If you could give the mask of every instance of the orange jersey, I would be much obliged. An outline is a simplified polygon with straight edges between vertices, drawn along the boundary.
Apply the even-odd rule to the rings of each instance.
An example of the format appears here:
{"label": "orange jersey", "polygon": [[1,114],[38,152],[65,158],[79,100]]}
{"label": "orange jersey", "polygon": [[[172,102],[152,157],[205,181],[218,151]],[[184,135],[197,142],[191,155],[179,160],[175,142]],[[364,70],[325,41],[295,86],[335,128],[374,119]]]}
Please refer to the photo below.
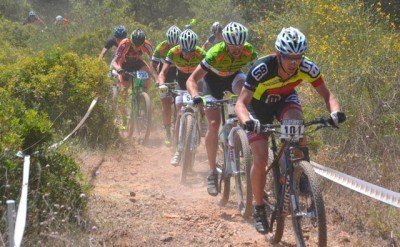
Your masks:
{"label": "orange jersey", "polygon": [[144,44],[138,47],[131,44],[131,40],[128,38],[124,38],[119,44],[115,54],[116,59],[118,64],[121,65],[124,63],[132,63],[136,61],[137,60],[143,60],[143,53],[147,54],[150,59],[152,57],[153,49],[153,45],[150,41],[146,40],[145,40]]}
{"label": "orange jersey", "polygon": [[57,21],[57,20],[52,23],[56,26],[57,26],[57,25],[61,27],[63,29],[65,29],[70,22],[67,18],[62,18],[62,20],[61,21]]}

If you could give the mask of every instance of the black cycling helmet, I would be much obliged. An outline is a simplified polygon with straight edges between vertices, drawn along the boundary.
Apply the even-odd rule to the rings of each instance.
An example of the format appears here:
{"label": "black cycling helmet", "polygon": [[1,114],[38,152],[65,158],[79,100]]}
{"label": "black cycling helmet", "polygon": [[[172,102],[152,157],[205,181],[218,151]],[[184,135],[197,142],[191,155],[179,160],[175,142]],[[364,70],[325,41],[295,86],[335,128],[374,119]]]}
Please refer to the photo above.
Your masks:
{"label": "black cycling helmet", "polygon": [[124,26],[122,25],[118,25],[118,26],[114,28],[114,37],[119,39],[123,39],[126,38],[127,34],[127,32]]}
{"label": "black cycling helmet", "polygon": [[142,29],[138,28],[133,31],[131,35],[131,42],[136,46],[141,46],[145,41],[146,37],[145,33]]}

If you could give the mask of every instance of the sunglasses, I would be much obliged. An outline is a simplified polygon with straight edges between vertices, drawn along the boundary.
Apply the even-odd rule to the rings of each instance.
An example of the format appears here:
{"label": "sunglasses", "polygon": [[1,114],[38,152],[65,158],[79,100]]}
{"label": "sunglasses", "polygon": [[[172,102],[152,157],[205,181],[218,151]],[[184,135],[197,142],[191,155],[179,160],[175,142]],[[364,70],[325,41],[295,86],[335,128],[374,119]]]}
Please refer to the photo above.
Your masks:
{"label": "sunglasses", "polygon": [[303,54],[300,56],[294,56],[296,57],[291,56],[281,53],[280,52],[281,57],[283,60],[287,60],[291,62],[297,63],[302,61],[304,59],[305,55]]}
{"label": "sunglasses", "polygon": [[182,47],[182,52],[189,53],[196,51],[194,50],[196,49],[189,49],[191,50],[183,48]]}

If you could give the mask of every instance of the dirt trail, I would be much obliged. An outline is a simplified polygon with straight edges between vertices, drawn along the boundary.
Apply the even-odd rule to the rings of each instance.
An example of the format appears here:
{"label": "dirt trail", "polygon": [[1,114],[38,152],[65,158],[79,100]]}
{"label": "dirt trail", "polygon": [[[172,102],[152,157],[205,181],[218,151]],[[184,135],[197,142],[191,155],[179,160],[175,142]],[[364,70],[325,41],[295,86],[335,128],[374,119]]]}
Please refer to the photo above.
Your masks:
{"label": "dirt trail", "polygon": [[[252,219],[246,220],[241,217],[235,202],[231,201],[227,206],[221,207],[217,205],[216,198],[207,195],[205,181],[208,165],[203,142],[199,147],[193,172],[188,179],[188,185],[180,185],[179,180],[179,167],[173,167],[169,163],[173,151],[162,144],[161,131],[152,133],[150,143],[145,146],[135,146],[128,144],[122,149],[109,151],[105,154],[82,153],[80,157],[85,173],[93,176],[91,181],[94,187],[90,202],[90,215],[92,227],[91,240],[92,246],[273,246],[267,241],[266,237],[257,233],[254,228]],[[338,229],[331,218],[328,228],[329,246],[361,246],[356,237]],[[274,246],[295,246],[295,240],[291,233],[287,232],[280,244]],[[291,230],[291,223],[287,222],[287,228]]]}

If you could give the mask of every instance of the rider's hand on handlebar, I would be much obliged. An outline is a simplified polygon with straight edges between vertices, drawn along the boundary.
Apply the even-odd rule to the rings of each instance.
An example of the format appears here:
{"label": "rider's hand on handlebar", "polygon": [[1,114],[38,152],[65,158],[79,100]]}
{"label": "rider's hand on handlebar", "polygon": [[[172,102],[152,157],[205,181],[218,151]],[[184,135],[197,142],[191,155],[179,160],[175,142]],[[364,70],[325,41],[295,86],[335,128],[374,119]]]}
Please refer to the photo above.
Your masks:
{"label": "rider's hand on handlebar", "polygon": [[259,120],[257,119],[252,119],[247,121],[246,121],[243,127],[246,130],[252,132],[257,133],[257,134],[261,132],[261,125]]}
{"label": "rider's hand on handlebar", "polygon": [[331,120],[333,124],[333,125],[338,126],[340,122],[341,123],[344,122],[346,120],[346,116],[345,113],[341,112],[332,112],[330,115]]}
{"label": "rider's hand on handlebar", "polygon": [[164,85],[161,85],[158,87],[159,91],[160,97],[165,97],[167,95],[168,91],[169,91],[168,86]]}
{"label": "rider's hand on handlebar", "polygon": [[203,104],[203,100],[201,96],[197,95],[195,96],[194,96],[192,100],[193,100],[193,105],[201,105]]}
{"label": "rider's hand on handlebar", "polygon": [[122,74],[126,71],[123,69],[118,69],[117,72],[118,74]]}

